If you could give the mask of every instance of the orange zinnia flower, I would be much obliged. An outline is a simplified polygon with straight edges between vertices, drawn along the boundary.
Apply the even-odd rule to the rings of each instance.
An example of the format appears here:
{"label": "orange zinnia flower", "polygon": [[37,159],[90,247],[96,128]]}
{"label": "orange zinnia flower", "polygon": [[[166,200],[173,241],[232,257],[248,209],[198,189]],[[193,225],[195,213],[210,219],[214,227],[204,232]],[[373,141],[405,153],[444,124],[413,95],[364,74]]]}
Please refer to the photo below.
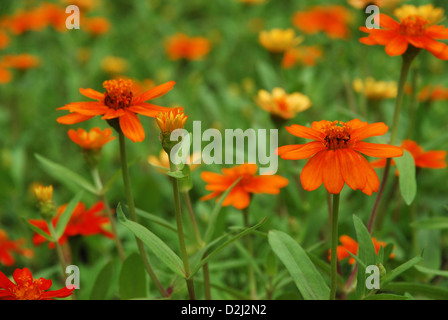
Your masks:
{"label": "orange zinnia flower", "polygon": [[384,14],[380,14],[380,25],[384,29],[369,29],[365,27],[360,27],[360,30],[369,34],[368,36],[360,39],[360,42],[369,45],[384,45],[386,53],[391,56],[396,56],[404,54],[408,49],[409,45],[413,47],[427,50],[439,59],[448,60],[448,46],[444,43],[436,41],[435,39],[448,39],[448,29],[441,25],[435,25],[443,16],[443,10],[429,5],[417,7],[410,5],[407,5],[395,10],[395,15],[399,18],[399,22]]}
{"label": "orange zinnia flower", "polygon": [[10,240],[6,232],[0,229],[0,263],[6,266],[10,266],[14,265],[15,261],[14,257],[13,257],[12,253],[14,253],[25,256],[25,257],[29,258],[33,256],[33,251],[30,249],[21,248],[25,242],[25,239]]}
{"label": "orange zinnia flower", "polygon": [[236,181],[241,178],[241,180],[237,183],[224,200],[222,205],[225,206],[231,205],[238,209],[243,209],[249,206],[251,193],[257,193],[278,194],[281,188],[285,187],[288,183],[288,180],[278,175],[256,175],[257,169],[258,169],[256,164],[246,164],[248,163],[230,168],[226,168],[222,169],[223,175],[211,172],[202,172],[201,177],[207,184],[205,188],[213,192],[210,194],[201,198],[201,201],[203,201],[218,197],[224,192]]}
{"label": "orange zinnia flower", "polygon": [[109,127],[103,130],[97,127],[94,127],[88,132],[81,128],[78,128],[76,131],[72,129],[68,130],[68,135],[70,139],[84,149],[100,149],[107,143],[117,138],[112,135],[112,131]]}
{"label": "orange zinnia flower", "polygon": [[418,100],[421,101],[433,101],[448,100],[448,88],[444,88],[440,85],[433,86],[429,85],[423,88],[418,95]]}
{"label": "orange zinnia flower", "polygon": [[303,41],[303,37],[296,37],[295,31],[292,29],[283,29],[275,28],[270,30],[264,30],[259,33],[259,43],[266,49],[271,52],[276,53],[281,53],[299,44]]}
{"label": "orange zinnia flower", "polygon": [[369,195],[379,190],[379,180],[375,171],[361,153],[374,157],[401,157],[404,151],[399,147],[383,144],[371,143],[360,141],[368,137],[384,135],[388,131],[388,127],[382,122],[370,124],[355,119],[345,123],[336,121],[332,122],[324,120],[312,123],[311,128],[295,124],[285,128],[293,135],[315,141],[304,144],[283,146],[277,149],[277,153],[281,158],[291,160],[311,158],[302,170],[300,177],[303,188],[309,191],[315,190],[323,183],[328,192],[339,195],[345,183],[354,190],[358,189]]}
{"label": "orange zinnia flower", "polygon": [[0,30],[0,49],[4,49],[5,48],[9,45],[10,41],[10,39],[8,35],[2,30]]}
{"label": "orange zinnia flower", "polygon": [[[110,232],[104,229],[103,230],[103,225],[110,223],[109,219],[107,217],[100,214],[104,209],[104,203],[100,201],[87,210],[84,204],[81,201],[75,208],[63,234],[60,238],[58,242],[61,245],[67,242],[68,238],[78,235],[89,236],[99,234],[103,235],[109,238],[113,238],[115,236]],[[30,219],[29,222],[35,226],[40,228],[48,234],[50,234],[47,223],[45,220]],[[56,226],[60,217],[67,206],[63,205],[58,208],[57,216],[52,219],[53,226]],[[35,245],[39,245],[46,241],[47,241],[42,235],[35,233],[32,240]],[[54,243],[49,243],[49,247],[53,249],[55,247]]]}
{"label": "orange zinnia flower", "polygon": [[[348,253],[350,253],[356,256],[357,254],[359,245],[355,240],[350,237],[346,235],[342,235],[339,239],[342,244],[343,245],[337,246],[337,257],[339,261],[349,258],[349,264],[353,264],[357,261]],[[372,237],[372,241],[374,245],[376,253],[377,255],[382,245],[384,249],[386,246],[385,242],[378,241]],[[329,252],[328,260],[331,261],[331,248]],[[390,258],[394,258],[395,254],[391,253]]]}
{"label": "orange zinnia flower", "polygon": [[211,45],[209,40],[205,38],[201,37],[190,37],[182,33],[178,33],[167,40],[165,44],[166,51],[168,55],[169,59],[174,60],[184,59],[189,60],[199,60],[205,57],[209,53]]}
{"label": "orange zinnia flower", "polygon": [[316,62],[322,55],[322,50],[317,46],[300,46],[286,50],[282,62],[282,67],[286,69],[291,68],[297,64],[300,64],[308,66],[315,66]]}
{"label": "orange zinnia flower", "polygon": [[329,6],[313,6],[310,10],[296,13],[293,17],[293,24],[302,31],[307,34],[314,34],[319,32],[323,32],[331,38],[347,39],[350,34],[348,24],[351,20],[351,16],[349,11],[345,7],[337,5],[331,5]]}
{"label": "orange zinnia flower", "polygon": [[[422,147],[418,145],[415,141],[409,140],[402,140],[401,148],[410,152],[414,159],[416,167],[425,168],[437,169],[446,168],[446,160],[445,160],[447,152],[442,150],[428,151],[424,151]],[[386,163],[386,159],[381,159],[370,164],[375,167],[384,167]],[[392,160],[391,164],[395,163]]]}
{"label": "orange zinnia flower", "polygon": [[264,110],[271,113],[272,115],[277,116],[284,119],[290,119],[296,116],[297,113],[307,110],[312,104],[310,99],[305,95],[301,93],[297,92],[287,94],[284,89],[276,87],[272,90],[272,94],[265,90],[259,90],[257,96],[255,100],[258,105]]}
{"label": "orange zinnia flower", "polygon": [[48,291],[52,285],[52,280],[48,280],[43,278],[33,279],[32,274],[28,268],[24,268],[22,269],[16,269],[13,274],[13,278],[16,284],[9,280],[7,276],[0,271],[0,300],[53,300],[53,298],[64,298],[70,296],[76,288],[73,286],[65,287],[61,289]]}
{"label": "orange zinnia flower", "polygon": [[3,67],[1,65],[0,68],[0,84],[10,83],[9,82],[11,81],[12,77],[11,72],[9,70],[1,68]]}
{"label": "orange zinnia flower", "polygon": [[86,31],[95,36],[101,35],[109,31],[110,29],[110,24],[109,20],[103,17],[95,17],[91,18],[84,18],[85,20],[83,23],[83,27],[84,27]]}
{"label": "orange zinnia flower", "polygon": [[26,54],[12,55],[6,55],[3,57],[3,61],[2,61],[4,65],[5,66],[9,68],[13,68],[22,70],[34,68],[38,67],[40,64],[40,59],[37,57],[30,54],[24,53]]}
{"label": "orange zinnia flower", "polygon": [[63,124],[73,124],[88,120],[97,115],[102,115],[102,119],[110,121],[114,119],[118,119],[118,125],[126,137],[135,142],[140,142],[144,140],[145,134],[141,123],[137,116],[139,114],[151,117],[155,117],[161,112],[169,111],[171,109],[144,102],[162,96],[172,89],[175,83],[174,81],[170,81],[137,95],[133,91],[133,85],[132,80],[117,79],[105,81],[102,86],[107,90],[104,94],[91,89],[80,89],[80,93],[87,97],[97,100],[96,102],[74,102],[59,108],[56,110],[69,110],[70,114],[58,118],[57,121]]}

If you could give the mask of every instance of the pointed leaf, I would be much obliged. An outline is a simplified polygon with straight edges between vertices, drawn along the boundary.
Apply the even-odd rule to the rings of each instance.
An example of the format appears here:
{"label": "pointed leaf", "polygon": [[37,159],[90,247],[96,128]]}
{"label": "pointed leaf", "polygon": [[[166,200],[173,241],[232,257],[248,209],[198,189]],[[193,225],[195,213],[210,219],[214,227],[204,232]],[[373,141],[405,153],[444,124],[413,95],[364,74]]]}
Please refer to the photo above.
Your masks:
{"label": "pointed leaf", "polygon": [[417,190],[416,177],[415,160],[409,152],[405,150],[403,156],[401,157],[394,158],[399,174],[399,184],[401,193],[404,200],[407,205],[410,205],[413,201],[415,197]]}
{"label": "pointed leaf", "polygon": [[126,300],[138,298],[145,298],[148,294],[148,286],[146,274],[141,257],[138,253],[134,252],[128,257],[126,259],[123,263],[119,278],[119,291],[121,300]]}
{"label": "pointed leaf", "polygon": [[72,199],[67,205],[64,211],[60,216],[57,223],[55,230],[57,239],[58,239],[62,236],[69,221],[74,211],[74,210],[80,201],[82,197],[83,193],[83,191],[81,191],[72,198]]}

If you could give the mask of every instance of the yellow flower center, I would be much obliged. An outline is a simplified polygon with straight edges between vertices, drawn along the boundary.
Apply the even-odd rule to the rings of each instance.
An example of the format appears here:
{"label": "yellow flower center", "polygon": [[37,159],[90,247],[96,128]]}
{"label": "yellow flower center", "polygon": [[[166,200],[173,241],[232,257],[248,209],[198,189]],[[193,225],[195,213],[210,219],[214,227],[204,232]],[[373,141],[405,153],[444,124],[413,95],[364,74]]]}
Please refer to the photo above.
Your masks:
{"label": "yellow flower center", "polygon": [[323,130],[325,134],[325,145],[328,150],[334,150],[339,149],[346,148],[350,146],[350,135],[349,133],[351,129],[346,123],[340,122],[335,121],[326,127]]}
{"label": "yellow flower center", "polygon": [[105,103],[107,106],[116,110],[119,109],[124,109],[130,106],[132,102],[133,96],[132,88],[133,84],[132,80],[126,79],[128,80],[121,79],[116,80],[109,80],[104,82],[102,86],[106,89],[105,98]]}
{"label": "yellow flower center", "polygon": [[419,16],[415,15],[411,15],[401,21],[400,29],[400,33],[403,35],[414,36],[421,36],[423,35],[427,25],[429,24],[429,21]]}

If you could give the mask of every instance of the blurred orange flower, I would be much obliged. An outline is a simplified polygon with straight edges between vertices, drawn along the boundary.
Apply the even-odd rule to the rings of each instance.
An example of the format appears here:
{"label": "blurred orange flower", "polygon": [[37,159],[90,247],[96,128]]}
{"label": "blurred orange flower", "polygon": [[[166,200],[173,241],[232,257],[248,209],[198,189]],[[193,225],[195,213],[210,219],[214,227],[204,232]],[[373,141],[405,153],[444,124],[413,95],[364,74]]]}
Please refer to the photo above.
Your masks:
{"label": "blurred orange flower", "polygon": [[295,124],[285,128],[293,135],[315,141],[304,144],[282,146],[277,149],[277,154],[283,159],[293,160],[310,158],[301,173],[300,178],[303,188],[309,191],[315,190],[323,183],[328,193],[339,194],[345,183],[354,190],[358,189],[369,195],[379,190],[379,180],[375,171],[369,163],[360,153],[374,157],[398,157],[403,155],[403,150],[399,147],[383,144],[369,143],[360,141],[368,137],[384,135],[388,131],[388,127],[380,122],[371,124],[355,119],[348,122],[328,121],[324,120],[312,123],[311,128]]}
{"label": "blurred orange flower", "polygon": [[448,46],[444,43],[436,41],[436,39],[448,39],[448,29],[441,25],[436,25],[443,17],[443,9],[439,8],[434,8],[432,4],[417,7],[412,5],[406,5],[399,8],[394,11],[395,15],[399,18],[399,22],[384,14],[380,14],[380,26],[384,29],[369,29],[365,27],[360,27],[360,30],[369,34],[368,36],[360,39],[360,42],[369,45],[384,45],[386,53],[390,56],[396,56],[404,54],[408,49],[409,46],[426,50],[432,53],[436,57],[443,60],[448,60]]}
{"label": "blurred orange flower", "polygon": [[13,253],[24,256],[27,258],[31,258],[33,255],[33,251],[30,249],[22,248],[26,240],[23,238],[16,240],[10,240],[6,231],[0,229],[0,264],[2,264],[5,266],[12,266],[15,264],[15,260],[12,254]]}
{"label": "blurred orange flower", "polygon": [[103,17],[97,17],[87,18],[88,17],[84,18],[83,27],[87,32],[91,34],[96,36],[101,35],[108,32],[110,29],[110,23],[108,19]]}
{"label": "blurred orange flower", "polygon": [[89,132],[79,127],[76,131],[72,129],[68,130],[68,135],[70,139],[84,149],[100,149],[107,143],[117,138],[112,135],[112,131],[109,127],[103,130],[97,127],[93,127]]}
{"label": "blurred orange flower", "polygon": [[4,273],[0,272],[0,300],[53,300],[53,298],[64,298],[70,296],[75,289],[75,286],[67,286],[61,289],[48,291],[52,285],[52,280],[48,280],[43,278],[35,279],[34,280],[31,272],[28,268],[18,269],[13,272],[13,278],[16,284],[9,280]]}
{"label": "blurred orange flower", "polygon": [[272,94],[265,90],[259,90],[258,95],[255,100],[258,105],[264,110],[271,113],[273,115],[278,116],[284,119],[290,119],[294,117],[297,113],[304,111],[311,106],[311,102],[309,98],[305,95],[301,93],[297,92],[287,94],[284,89],[280,88],[275,88],[272,90]]}
{"label": "blurred orange flower", "polygon": [[284,29],[275,28],[270,30],[264,30],[259,33],[259,41],[262,46],[269,51],[276,53],[283,52],[299,44],[303,41],[303,37],[296,37],[295,31],[292,29]]}
{"label": "blurred orange flower", "polygon": [[11,81],[12,77],[12,76],[9,70],[2,68],[0,64],[0,84],[10,83],[9,82]]}
{"label": "blurred orange flower", "polygon": [[[63,234],[59,239],[58,243],[62,245],[67,242],[68,238],[79,235],[88,236],[100,234],[110,238],[115,237],[112,233],[104,229],[103,226],[110,223],[109,219],[100,213],[104,210],[104,203],[100,201],[93,205],[90,209],[86,210],[84,203],[80,202],[78,204],[75,208]],[[35,226],[41,229],[48,234],[50,234],[46,220],[30,219],[29,222]],[[42,235],[35,233],[32,239],[34,245],[39,245],[47,241]],[[58,208],[58,213],[52,220],[53,226],[56,226],[59,219],[67,205],[63,205]],[[53,249],[55,247],[54,243],[49,243],[49,247]]]}
{"label": "blurred orange flower", "polygon": [[106,89],[106,93],[101,93],[92,89],[80,89],[80,93],[89,98],[97,100],[96,102],[74,102],[59,108],[56,110],[68,110],[70,114],[57,118],[57,122],[64,124],[73,124],[88,120],[95,116],[101,115],[102,119],[110,121],[116,119],[117,123],[125,136],[134,142],[140,142],[144,140],[145,134],[141,123],[136,114],[152,117],[156,117],[161,112],[169,111],[171,108],[161,107],[144,101],[155,99],[165,94],[171,90],[175,83],[174,81],[170,81],[137,95],[133,90],[133,83],[131,79],[106,80],[102,85]]}
{"label": "blurred orange flower", "polygon": [[23,70],[34,68],[38,67],[41,63],[39,58],[30,54],[26,53],[22,54],[16,55],[7,55],[3,56],[2,62],[3,62],[5,67],[12,68]]}
{"label": "blurred orange flower", "polygon": [[423,88],[418,95],[418,100],[421,101],[435,101],[448,100],[448,88],[444,88],[440,85],[433,86],[429,85]]}
{"label": "blurred orange flower", "polygon": [[224,200],[222,205],[225,206],[231,205],[238,209],[243,209],[249,206],[251,193],[259,194],[263,193],[272,194],[278,194],[281,188],[285,187],[288,183],[288,180],[278,175],[256,175],[256,173],[258,168],[256,164],[250,164],[246,163],[232,168],[226,168],[222,169],[222,174],[205,171],[201,173],[201,177],[207,184],[205,188],[208,190],[212,191],[212,193],[201,198],[201,201],[204,201],[218,197],[218,198],[236,181],[241,178],[241,179],[233,188]]}
{"label": "blurred orange flower", "polygon": [[10,39],[6,32],[5,32],[2,30],[0,30],[0,49],[2,49],[6,48],[9,44],[10,43]]}
{"label": "blurred orange flower", "polygon": [[[413,157],[415,162],[415,166],[421,168],[426,168],[437,169],[446,168],[446,156],[447,152],[443,150],[424,151],[422,147],[418,145],[415,141],[409,140],[402,140],[401,148],[410,152]],[[370,163],[375,167],[384,167],[386,163],[386,159],[381,159]],[[392,164],[394,164],[392,159]]]}
{"label": "blurred orange flower", "polygon": [[294,66],[298,64],[309,66],[315,66],[316,62],[322,55],[322,49],[318,46],[306,46],[300,45],[300,46],[289,49],[285,51],[284,56],[282,62],[282,67],[286,69],[292,68]]}
{"label": "blurred orange flower", "polygon": [[172,60],[186,59],[187,60],[198,60],[202,59],[210,52],[211,46],[209,40],[203,37],[190,37],[182,33],[177,34],[172,36],[165,41],[165,46],[168,57]]}
{"label": "blurred orange flower", "polygon": [[394,7],[404,0],[348,0],[348,4],[355,8],[360,9],[364,9],[368,6],[371,5],[375,5],[381,8],[390,8]]}
{"label": "blurred orange flower", "polygon": [[319,32],[323,32],[331,38],[345,39],[349,37],[350,33],[348,25],[352,19],[351,15],[347,8],[339,5],[328,5],[326,6],[315,6],[306,11],[300,11],[295,13],[293,17],[293,24],[302,31],[307,34],[314,34]]}
{"label": "blurred orange flower", "polygon": [[[355,240],[350,237],[346,235],[342,235],[339,239],[342,245],[337,246],[337,257],[339,261],[349,258],[349,265],[353,265],[356,261],[349,253],[356,256],[358,252],[358,244]],[[372,237],[372,241],[374,245],[376,253],[377,255],[381,247],[385,248],[387,244],[384,242],[378,241]],[[329,252],[328,260],[331,261],[331,248]],[[389,258],[394,258],[396,254],[391,253]]]}

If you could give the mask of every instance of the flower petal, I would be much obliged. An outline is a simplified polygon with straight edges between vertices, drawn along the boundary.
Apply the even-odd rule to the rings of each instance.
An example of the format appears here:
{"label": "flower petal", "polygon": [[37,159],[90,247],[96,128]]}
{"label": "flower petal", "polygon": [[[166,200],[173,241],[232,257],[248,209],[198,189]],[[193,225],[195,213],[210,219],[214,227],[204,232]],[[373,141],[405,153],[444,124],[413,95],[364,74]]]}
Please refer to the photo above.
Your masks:
{"label": "flower petal", "polygon": [[321,151],[326,149],[325,145],[319,141],[315,141],[300,145],[293,145],[294,149],[290,146],[285,146],[278,148],[278,155],[283,159],[295,160],[308,158]]}
{"label": "flower petal", "polygon": [[104,101],[104,93],[101,93],[95,90],[89,88],[87,89],[80,88],[79,90],[81,94],[89,98],[102,101],[103,99]]}
{"label": "flower petal", "polygon": [[429,151],[424,153],[416,159],[415,163],[417,167],[427,168],[431,168],[435,169],[440,168],[445,168],[446,166],[446,160],[445,160],[447,152],[445,151]]}
{"label": "flower petal", "polygon": [[373,157],[384,158],[401,157],[403,154],[403,149],[392,145],[382,144],[370,143],[361,141],[357,142],[353,149],[364,154]]}
{"label": "flower petal", "polygon": [[363,189],[366,184],[366,177],[363,171],[363,167],[359,165],[359,159],[360,155],[356,152],[348,148],[342,150],[336,150],[341,170],[342,177],[347,185],[354,190]]}
{"label": "flower petal", "polygon": [[356,141],[362,140],[373,136],[380,136],[385,134],[388,130],[388,126],[381,122],[377,122],[379,123],[373,123],[353,130],[350,134],[350,139]]}
{"label": "flower petal", "polygon": [[138,103],[157,98],[165,94],[171,90],[175,84],[175,82],[174,81],[170,81],[155,87],[141,94],[134,99],[136,105]]}
{"label": "flower petal", "polygon": [[390,56],[396,56],[401,55],[405,53],[408,47],[408,42],[407,42],[405,37],[398,35],[386,45],[385,49],[386,53]]}
{"label": "flower petal", "polygon": [[304,167],[301,173],[300,178],[302,185],[305,190],[310,191],[317,189],[322,183],[322,178],[324,165],[326,157],[327,151],[321,151],[312,157],[307,163]]}
{"label": "flower petal", "polygon": [[329,193],[334,194],[339,194],[344,186],[344,180],[342,176],[341,170],[341,166],[336,152],[332,151],[328,151],[324,162],[323,167],[322,179],[325,187]]}
{"label": "flower petal", "polygon": [[139,114],[150,117],[154,117],[158,116],[160,112],[167,112],[174,109],[166,107],[163,107],[148,103],[141,103],[138,105],[132,105],[132,106],[128,108],[128,110],[133,112]]}
{"label": "flower petal", "polygon": [[145,133],[142,125],[136,114],[128,111],[126,111],[124,115],[119,118],[119,124],[122,131],[124,135],[134,142],[142,142],[145,137]]}
{"label": "flower petal", "polygon": [[294,124],[289,127],[286,127],[286,130],[292,134],[299,137],[307,139],[317,140],[321,140],[325,137],[324,133],[321,132],[307,127],[295,124]]}
{"label": "flower petal", "polygon": [[74,124],[88,120],[92,118],[94,116],[81,115],[83,114],[75,113],[70,113],[70,114],[57,118],[57,122],[63,124],[69,125]]}

